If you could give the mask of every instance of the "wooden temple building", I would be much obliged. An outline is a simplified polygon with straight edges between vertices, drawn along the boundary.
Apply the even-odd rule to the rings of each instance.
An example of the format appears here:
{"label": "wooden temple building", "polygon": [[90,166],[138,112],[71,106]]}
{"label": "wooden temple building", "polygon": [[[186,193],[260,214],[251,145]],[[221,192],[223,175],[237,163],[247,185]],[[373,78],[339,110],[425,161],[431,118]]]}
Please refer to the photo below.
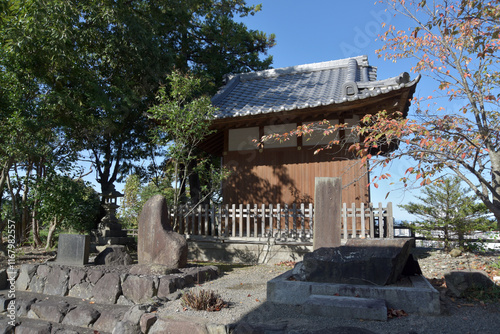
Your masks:
{"label": "wooden temple building", "polygon": [[204,150],[221,157],[223,165],[231,170],[232,174],[223,186],[224,203],[258,204],[281,203],[285,204],[314,202],[314,191],[315,177],[343,177],[342,201],[348,203],[370,203],[369,175],[367,166],[362,166],[356,158],[343,147],[337,147],[314,154],[317,148],[336,138],[348,143],[359,140],[348,129],[326,137],[319,131],[310,136],[294,137],[284,142],[267,141],[260,149],[255,142],[262,136],[273,133],[285,133],[300,125],[327,119],[332,124],[357,124],[364,115],[376,113],[381,110],[400,111],[407,114],[419,77],[412,80],[407,72],[384,80],[377,80],[377,68],[369,65],[366,55],[352,58],[232,75],[228,76],[226,83],[212,99],[212,103],[220,109],[211,126],[216,131],[206,139],[202,146]]}

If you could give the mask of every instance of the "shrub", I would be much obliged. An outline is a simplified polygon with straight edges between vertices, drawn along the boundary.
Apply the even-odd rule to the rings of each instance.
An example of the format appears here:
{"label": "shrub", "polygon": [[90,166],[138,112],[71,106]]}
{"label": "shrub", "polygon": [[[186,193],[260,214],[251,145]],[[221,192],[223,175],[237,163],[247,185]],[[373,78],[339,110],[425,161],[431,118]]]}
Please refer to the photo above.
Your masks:
{"label": "shrub", "polygon": [[198,310],[203,310],[212,312],[215,311],[219,311],[223,308],[228,306],[226,302],[222,300],[220,296],[211,290],[200,290],[197,292],[189,291],[182,295],[181,301],[183,306],[187,306],[193,309]]}

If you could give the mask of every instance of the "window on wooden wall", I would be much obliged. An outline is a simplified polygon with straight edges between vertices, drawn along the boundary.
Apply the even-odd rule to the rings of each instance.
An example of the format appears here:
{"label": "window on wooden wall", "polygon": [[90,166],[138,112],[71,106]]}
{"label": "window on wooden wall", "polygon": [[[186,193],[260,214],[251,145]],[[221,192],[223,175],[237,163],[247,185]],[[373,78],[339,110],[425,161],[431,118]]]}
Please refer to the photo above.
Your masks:
{"label": "window on wooden wall", "polygon": [[[318,124],[321,122],[314,122],[313,128],[316,129],[310,135],[306,135],[302,137],[303,146],[317,146],[315,145],[321,146],[326,145],[333,140],[339,140],[339,134],[338,130],[332,133],[325,135],[324,131],[328,129],[328,125],[323,124],[323,125]],[[338,120],[328,120],[332,126],[339,124]]]}
{"label": "window on wooden wall", "polygon": [[[297,127],[296,123],[287,123],[289,124],[270,125],[264,127],[264,135],[275,134],[273,133],[279,134],[283,134],[291,131],[296,129]],[[264,148],[274,148],[293,147],[297,147],[297,138],[298,137],[294,136],[289,139],[285,141],[281,142],[278,140],[274,140],[272,139],[264,143]]]}
{"label": "window on wooden wall", "polygon": [[228,141],[228,151],[234,151],[253,150],[258,149],[257,144],[252,140],[257,140],[259,137],[259,127],[249,127],[251,128],[230,129],[228,136],[229,136]]}

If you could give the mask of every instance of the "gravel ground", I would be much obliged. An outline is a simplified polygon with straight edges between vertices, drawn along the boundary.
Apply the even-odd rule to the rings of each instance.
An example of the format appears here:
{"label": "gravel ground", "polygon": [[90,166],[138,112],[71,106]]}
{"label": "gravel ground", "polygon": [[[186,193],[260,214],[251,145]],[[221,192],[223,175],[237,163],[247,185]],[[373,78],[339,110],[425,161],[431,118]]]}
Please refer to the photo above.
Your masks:
{"label": "gravel ground", "polygon": [[[195,311],[184,307],[179,300],[169,302],[159,309],[157,314],[161,317],[170,317],[191,318],[204,322],[219,324],[250,324],[255,327],[259,324],[265,324],[263,328],[276,329],[267,333],[321,334],[338,333],[336,334],[371,333],[411,334],[444,333],[460,334],[465,333],[500,333],[500,301],[493,303],[487,303],[452,298],[447,295],[443,277],[445,273],[451,270],[476,269],[485,270],[492,279],[500,278],[500,270],[491,264],[500,263],[500,252],[481,255],[467,253],[455,258],[439,250],[417,248],[414,253],[418,260],[424,276],[441,292],[442,315],[438,316],[421,316],[413,314],[399,318],[391,319],[386,322],[338,319],[304,316],[294,307],[276,306],[266,302],[266,282],[290,269],[290,266],[262,265],[236,268],[223,274],[219,279],[191,288],[213,290],[220,294],[223,299],[229,303],[229,307],[216,312]],[[17,259],[17,264],[42,262],[54,255],[53,253],[26,249],[22,251]],[[0,263],[2,268],[4,259],[0,258]]]}
{"label": "gravel ground", "polygon": [[196,289],[215,290],[230,306],[218,312],[195,311],[183,306],[180,300],[170,302],[158,310],[158,317],[176,316],[202,318],[211,323],[226,324],[248,323],[252,325],[265,324],[281,332],[294,333],[341,333],[338,327],[351,328],[344,333],[443,333],[500,333],[500,302],[488,303],[451,298],[446,293],[446,288],[442,279],[444,273],[450,270],[472,268],[489,270],[491,277],[498,276],[497,269],[490,269],[486,266],[499,261],[499,254],[489,254],[480,256],[467,254],[454,258],[443,252],[419,249],[416,254],[424,275],[430,280],[441,293],[442,316],[423,316],[412,314],[398,318],[390,319],[386,322],[337,319],[318,317],[302,316],[295,307],[276,306],[266,302],[266,282],[291,268],[286,266],[261,265],[234,269],[225,273],[219,279],[191,288]]}

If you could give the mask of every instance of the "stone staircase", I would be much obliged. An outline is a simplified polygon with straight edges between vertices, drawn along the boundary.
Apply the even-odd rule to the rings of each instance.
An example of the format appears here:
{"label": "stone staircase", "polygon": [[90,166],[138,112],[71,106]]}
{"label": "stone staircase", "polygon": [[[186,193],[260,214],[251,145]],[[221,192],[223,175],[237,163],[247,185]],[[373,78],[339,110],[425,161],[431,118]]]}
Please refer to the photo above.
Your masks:
{"label": "stone staircase", "polygon": [[[102,334],[111,333],[123,322],[136,329],[135,333],[141,333],[140,326],[140,318],[147,315],[153,308],[140,305],[128,306],[99,304],[89,300],[83,300],[78,298],[54,296],[31,292],[17,291],[15,301],[15,313],[3,306],[0,315],[0,333],[14,333],[15,326],[15,333],[35,333],[39,334],[52,333],[66,333],[93,334],[98,333]],[[2,306],[6,305],[6,291],[0,291]]]}
{"label": "stone staircase", "polygon": [[0,291],[0,299],[2,306],[0,310],[0,333],[14,333],[14,327],[16,334],[21,333],[39,334],[52,333],[90,334],[125,333],[146,333],[156,320],[156,307],[154,303],[129,306],[121,305],[98,304],[93,301],[70,297],[53,296],[31,292],[16,292],[15,305],[15,312],[10,311],[7,306],[11,299],[5,298],[7,291]]}

